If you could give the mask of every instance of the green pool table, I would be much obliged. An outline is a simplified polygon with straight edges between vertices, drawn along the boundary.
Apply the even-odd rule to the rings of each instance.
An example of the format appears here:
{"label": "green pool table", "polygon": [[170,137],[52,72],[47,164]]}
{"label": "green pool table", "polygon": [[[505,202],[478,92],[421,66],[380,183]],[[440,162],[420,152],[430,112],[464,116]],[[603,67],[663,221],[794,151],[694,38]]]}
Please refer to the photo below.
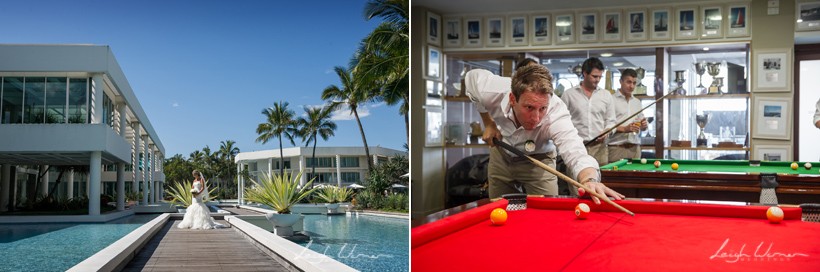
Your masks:
{"label": "green pool table", "polygon": [[[602,173],[602,181],[612,188],[629,197],[650,198],[687,199],[757,202],[772,202],[771,198],[763,200],[764,192],[775,194],[779,204],[820,203],[820,162],[811,162],[811,169],[804,168],[804,162],[798,162],[799,166],[797,170],[790,169],[791,162],[760,162],[758,166],[752,166],[749,161],[691,160],[677,160],[647,159],[647,164],[642,164],[640,159],[618,161],[601,167]],[[680,167],[675,171],[671,167],[672,163],[677,163]],[[656,161],[661,161],[661,166],[657,168],[652,164]]]}

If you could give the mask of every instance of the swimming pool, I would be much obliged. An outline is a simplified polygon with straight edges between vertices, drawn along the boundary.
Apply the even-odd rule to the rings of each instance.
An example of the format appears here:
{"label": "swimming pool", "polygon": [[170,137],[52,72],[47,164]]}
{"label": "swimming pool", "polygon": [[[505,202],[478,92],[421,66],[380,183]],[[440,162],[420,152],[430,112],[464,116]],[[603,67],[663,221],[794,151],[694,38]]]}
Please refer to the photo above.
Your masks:
{"label": "swimming pool", "polygon": [[316,252],[324,254],[353,268],[363,271],[409,271],[409,220],[403,219],[369,215],[346,214],[333,216],[321,215],[305,215],[304,226],[304,233],[311,237],[310,241],[298,243]]}
{"label": "swimming pool", "polygon": [[70,268],[108,246],[142,225],[157,217],[159,214],[147,214],[130,216],[105,223],[95,224],[60,223],[22,224],[0,224],[0,254],[3,260],[0,266],[0,271],[64,271]]}

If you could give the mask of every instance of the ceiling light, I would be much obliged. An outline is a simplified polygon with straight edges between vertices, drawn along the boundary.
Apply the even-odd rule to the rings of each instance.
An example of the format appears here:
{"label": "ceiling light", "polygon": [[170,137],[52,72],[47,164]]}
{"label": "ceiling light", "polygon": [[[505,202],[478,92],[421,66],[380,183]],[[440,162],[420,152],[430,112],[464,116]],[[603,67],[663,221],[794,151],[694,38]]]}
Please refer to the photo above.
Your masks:
{"label": "ceiling light", "polygon": [[614,54],[612,53],[601,53],[600,56],[603,57],[610,57]]}
{"label": "ceiling light", "polygon": [[612,66],[619,67],[620,67],[624,65],[624,63],[622,62],[616,62],[612,64],[614,65]]}
{"label": "ceiling light", "polygon": [[709,48],[708,47],[704,47],[703,50],[704,51],[709,51]]}

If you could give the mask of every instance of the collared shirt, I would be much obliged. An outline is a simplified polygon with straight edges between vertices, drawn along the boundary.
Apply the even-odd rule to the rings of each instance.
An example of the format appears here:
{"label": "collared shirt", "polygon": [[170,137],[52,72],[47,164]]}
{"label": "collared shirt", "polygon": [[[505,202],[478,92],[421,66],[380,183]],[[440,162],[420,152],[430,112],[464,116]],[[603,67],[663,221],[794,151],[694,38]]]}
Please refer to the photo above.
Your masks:
{"label": "collared shirt", "polygon": [[820,121],[820,98],[817,102],[816,106],[816,110],[814,115],[813,122],[816,123],[819,121]]}
{"label": "collared shirt", "polygon": [[[616,115],[616,124],[635,113],[641,110],[641,102],[632,95],[628,101],[626,98],[627,97],[618,90],[613,96],[614,107]],[[640,144],[640,140],[637,133],[626,132],[628,133],[616,133],[609,138],[609,145],[618,145],[627,143],[636,144]],[[643,119],[643,113],[637,115],[622,125],[629,125]]]}
{"label": "collared shirt", "polygon": [[[468,72],[465,76],[466,93],[472,101],[479,113],[488,113],[495,122],[502,136],[502,140],[520,150],[526,150],[525,145],[528,140],[535,142],[535,151],[525,153],[533,154],[538,153],[545,153],[553,150],[556,145],[574,178],[582,170],[589,167],[598,168],[598,163],[594,158],[588,155],[581,139],[577,137],[578,133],[572,123],[565,104],[554,96],[550,96],[547,113],[533,130],[527,130],[522,127],[516,127],[510,103],[511,85],[511,78],[497,76],[486,70],[475,69]],[[554,142],[554,147],[550,142]]]}
{"label": "collared shirt", "polygon": [[593,91],[590,97],[586,96],[580,84],[579,85],[569,89],[561,96],[561,100],[565,103],[570,113],[572,122],[578,131],[578,135],[585,141],[589,141],[600,134],[606,129],[610,128],[616,124],[615,119],[615,114],[612,96],[608,91],[598,87]]}

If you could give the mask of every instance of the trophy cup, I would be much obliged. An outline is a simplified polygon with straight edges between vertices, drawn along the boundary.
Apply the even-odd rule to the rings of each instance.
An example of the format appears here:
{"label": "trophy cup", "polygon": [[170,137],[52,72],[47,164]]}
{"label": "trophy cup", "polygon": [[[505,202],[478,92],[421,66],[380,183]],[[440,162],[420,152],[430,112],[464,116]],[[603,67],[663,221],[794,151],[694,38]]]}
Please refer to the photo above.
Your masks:
{"label": "trophy cup", "polygon": [[676,82],[677,86],[673,92],[674,92],[679,95],[686,95],[686,91],[682,86],[685,81],[685,74],[686,70],[678,70],[676,71],[675,72],[675,78],[674,82]]}
{"label": "trophy cup", "polygon": [[582,77],[583,71],[581,65],[575,65],[574,67],[572,66],[568,67],[569,74],[570,73],[575,74],[579,79]]}
{"label": "trophy cup", "polygon": [[703,75],[706,71],[706,63],[704,62],[696,62],[698,63],[693,63],[695,70],[699,77],[699,84],[696,88],[698,94],[706,94],[706,89],[702,84],[702,77]]}
{"label": "trophy cup", "polygon": [[646,95],[647,93],[647,88],[646,86],[642,84],[642,81],[645,76],[645,71],[646,70],[641,67],[639,67],[634,70],[638,73],[637,74],[638,83],[633,92],[634,95]]}
{"label": "trophy cup", "polygon": [[722,77],[717,77],[718,74],[719,76],[721,63],[717,62],[709,62],[705,65],[707,66],[707,71],[709,75],[713,77],[713,81],[708,90],[708,94],[721,94],[720,89],[722,85]]}
{"label": "trophy cup", "polygon": [[705,113],[701,115],[696,115],[696,123],[700,128],[700,132],[696,140],[696,146],[699,147],[708,147],[707,143],[707,139],[704,133],[704,129],[707,123],[709,118],[708,114]]}

